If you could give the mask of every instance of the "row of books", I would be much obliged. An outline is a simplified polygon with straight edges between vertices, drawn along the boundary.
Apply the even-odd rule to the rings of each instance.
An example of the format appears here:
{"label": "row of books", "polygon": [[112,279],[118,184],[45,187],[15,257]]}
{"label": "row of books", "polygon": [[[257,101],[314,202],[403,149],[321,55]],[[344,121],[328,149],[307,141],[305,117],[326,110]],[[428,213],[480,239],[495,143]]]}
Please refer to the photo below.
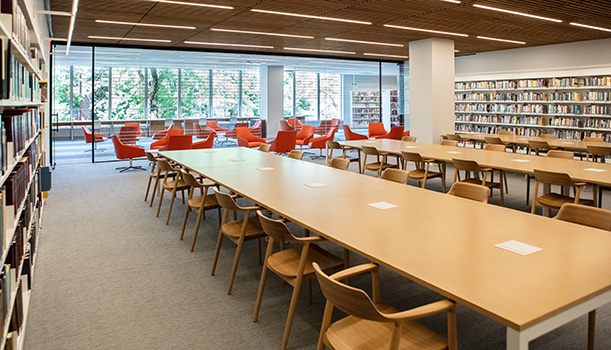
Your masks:
{"label": "row of books", "polygon": [[590,102],[594,103],[598,102],[603,103],[611,102],[611,92],[593,92],[590,91],[586,92],[563,92],[543,93],[533,92],[511,93],[474,93],[470,94],[466,93],[455,93],[455,101],[460,102],[468,102],[472,101],[477,102],[536,102],[540,101],[545,102],[557,102],[561,101],[574,102]]}
{"label": "row of books", "polygon": [[608,129],[611,131],[611,120],[594,118],[590,118],[586,119],[580,118],[555,117],[550,119],[549,125],[554,126],[559,126],[576,127],[585,128]]}
{"label": "row of books", "polygon": [[549,108],[548,113],[561,114],[581,114],[582,110],[581,106],[579,105],[550,105]]}
{"label": "row of books", "polygon": [[27,26],[26,19],[21,8],[17,4],[16,0],[2,0],[0,4],[0,12],[4,14],[10,14],[12,17],[12,34],[13,40],[17,41],[27,52],[30,47],[30,35],[29,30]]}
{"label": "row of books", "polygon": [[380,110],[379,108],[353,108],[353,113],[355,114],[370,113],[374,113],[379,114]]}
{"label": "row of books", "polygon": [[28,185],[31,176],[30,159],[29,157],[22,157],[18,163],[5,181],[4,185],[5,201],[6,206],[4,209],[6,210],[4,214],[6,219],[12,217],[14,219],[18,213],[19,207],[23,202],[29,189]]}
{"label": "row of books", "polygon": [[512,124],[535,125],[545,125],[545,118],[533,116],[509,116],[487,115],[483,115],[474,114],[470,115],[456,115],[456,121],[470,122],[489,123],[501,123]]}
{"label": "row of books", "polygon": [[520,136],[539,137],[542,132],[540,129],[535,129],[518,127],[494,126],[468,125],[462,124],[458,124],[454,126],[457,133],[478,133],[497,134],[501,131],[508,130],[512,131],[515,135]]}
{"label": "row of books", "polygon": [[455,90],[463,90],[484,89],[512,89],[517,88],[517,82],[514,80],[504,80],[502,81],[488,81],[466,82],[455,82]]}
{"label": "row of books", "polygon": [[483,90],[504,89],[560,88],[593,87],[611,87],[611,76],[600,76],[596,77],[576,77],[554,78],[527,79],[511,80],[489,81],[455,82],[455,90],[475,90],[479,89]]}
{"label": "row of books", "polygon": [[539,114],[548,112],[546,106],[537,104],[514,105],[512,104],[457,104],[455,107],[455,111],[460,112],[480,112],[495,113],[493,112],[502,113],[535,113]]}
{"label": "row of books", "polygon": [[25,149],[29,140],[37,134],[40,128],[40,120],[39,111],[36,109],[11,109],[2,111],[2,124],[5,131],[5,139],[1,140],[0,141],[7,144],[7,152],[3,153],[9,157],[15,157]]}
{"label": "row of books", "polygon": [[[25,66],[12,54],[10,40],[2,37],[0,40],[1,47],[0,54],[1,65],[0,78],[0,99],[9,99],[13,101],[24,102],[37,102],[41,100],[39,82],[36,76],[29,72]],[[28,49],[27,54],[31,53]],[[38,66],[39,64],[34,65]]]}

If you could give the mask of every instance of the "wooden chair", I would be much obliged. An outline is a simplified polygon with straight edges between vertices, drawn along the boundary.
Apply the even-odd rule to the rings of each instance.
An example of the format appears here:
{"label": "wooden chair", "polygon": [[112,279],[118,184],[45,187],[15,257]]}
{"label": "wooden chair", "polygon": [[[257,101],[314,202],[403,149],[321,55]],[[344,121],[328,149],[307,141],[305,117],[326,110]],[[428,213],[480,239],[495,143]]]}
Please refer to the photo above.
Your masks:
{"label": "wooden chair", "polygon": [[408,175],[407,171],[397,169],[389,168],[385,170],[379,178],[395,182],[402,184],[406,184],[407,183]]}
{"label": "wooden chair", "polygon": [[[408,171],[408,179],[411,178],[417,180],[420,187],[425,188],[427,180],[433,178],[440,178],[442,182],[442,188],[444,193],[446,192],[445,175],[445,163],[431,159],[425,159],[418,153],[402,151],[402,155],[404,160],[404,169],[408,170],[408,163],[412,161],[415,165],[415,170]],[[439,172],[429,170],[431,163],[437,164]]]}
{"label": "wooden chair", "polygon": [[[253,316],[253,321],[257,323],[262,301],[268,270],[272,271],[279,277],[294,288],[291,299],[281,347],[283,350],[287,348],[289,338],[302,282],[307,280],[310,303],[312,300],[312,280],[315,276],[312,263],[317,263],[323,271],[336,271],[346,267],[343,260],[320,247],[315,243],[326,241],[323,237],[315,236],[297,237],[292,234],[283,220],[273,220],[263,215],[261,211],[257,211],[260,223],[269,238]],[[274,241],[291,243],[293,248],[273,253]]]}
{"label": "wooden chair", "polygon": [[[487,150],[499,152],[506,152],[506,148],[507,148],[505,144],[488,143],[484,146],[484,150]],[[506,174],[504,170],[498,169],[498,170],[500,174],[499,175],[503,177],[505,189],[505,192],[508,193],[508,184]],[[494,172],[492,172],[492,176],[491,181],[494,181]]]}
{"label": "wooden chair", "polygon": [[401,140],[401,141],[410,142],[416,142],[417,138],[418,137],[412,136],[403,136]]}
{"label": "wooden chair", "polygon": [[[611,147],[607,146],[587,145],[587,160],[595,162],[598,161],[605,163],[605,158],[611,155]],[[603,191],[611,191],[611,187],[598,185],[595,189],[598,193],[598,207],[601,207],[602,203],[602,199]]]}
{"label": "wooden chair", "polygon": [[451,141],[455,141],[458,143],[462,142],[462,146],[465,147],[466,147],[466,143],[464,139],[463,139],[461,135],[453,134],[447,134],[447,139]]}
{"label": "wooden chair", "polygon": [[266,144],[261,144],[258,148],[258,150],[267,153],[269,153],[271,146],[271,144],[264,143]]}
{"label": "wooden chair", "polygon": [[541,153],[545,153],[551,149],[551,148],[548,142],[543,140],[529,140],[528,142],[529,148],[528,146],[527,154],[531,154],[533,150],[537,156]]}
{"label": "wooden chair", "polygon": [[[586,183],[579,183],[572,180],[568,174],[564,173],[551,172],[534,169],[535,185],[535,194],[531,210],[531,213],[535,213],[536,206],[540,206],[549,209],[548,216],[551,216],[551,209],[559,209],[564,203],[571,203],[589,205],[593,205],[596,200],[596,192],[594,192],[594,200],[580,199],[581,187],[586,185]],[[558,193],[551,192],[551,185],[564,186],[572,187],[574,192],[574,197]],[[538,196],[539,183],[545,184],[544,194],[542,196]]]}
{"label": "wooden chair", "polygon": [[[184,191],[190,188],[184,181],[180,176],[180,168],[171,166],[167,161],[163,159],[158,159],[158,171],[163,172],[164,174],[163,181],[161,187],[160,199],[159,202],[156,217],[159,217],[160,212],[165,191],[171,192],[172,194],[170,205],[166,222],[166,226],[168,224],[170,219],[173,206],[177,191],[181,191],[183,194],[183,201],[184,199]],[[175,173],[176,175],[173,180],[169,180],[172,178],[171,173]]]}
{"label": "wooden chair", "polygon": [[350,147],[342,146],[339,142],[335,141],[327,141],[326,145],[327,147],[327,160],[328,158],[330,163],[332,159],[337,158],[333,156],[333,154],[334,150],[338,150],[342,152],[342,156],[340,158],[349,160],[351,162],[357,162],[359,169],[359,174],[361,171],[361,166],[359,158],[353,157],[348,157],[347,155],[347,151],[350,150]]}
{"label": "wooden chair", "polygon": [[[572,152],[556,150],[548,150],[546,156],[547,157],[555,158],[570,159],[574,159],[574,153]],[[530,187],[530,180],[534,178],[534,175],[528,174],[527,174],[525,178],[526,178],[526,205],[529,205]]]}
{"label": "wooden chair", "polygon": [[486,136],[484,137],[486,145],[501,145],[505,146],[505,144],[500,137],[492,136]]}
{"label": "wooden chair", "polygon": [[[210,210],[217,209],[220,224],[221,220],[221,209],[214,194],[207,193],[211,187],[219,187],[216,183],[204,179],[201,183],[191,174],[181,169],[181,177],[190,188],[189,192],[188,199],[180,237],[180,240],[183,240],[184,234],[189,213],[192,208],[198,213],[191,249],[193,253],[200,225],[202,219],[205,220],[205,211]],[[195,190],[199,188],[200,194],[199,196],[195,196]]]}
{"label": "wooden chair", "polygon": [[543,139],[550,139],[552,140],[557,139],[557,135],[556,134],[542,133],[539,137]]}
{"label": "wooden chair", "polygon": [[[224,209],[215,252],[211,273],[214,276],[220,252],[223,238],[225,235],[237,246],[234,258],[232,269],[229,280],[229,284],[227,294],[231,294],[240,258],[242,248],[245,241],[257,239],[258,244],[259,262],[261,265],[261,238],[265,236],[265,233],[256,214],[251,216],[252,213],[261,208],[257,206],[239,206],[235,201],[234,197],[228,194],[221,192],[215,188],[214,190],[218,204]],[[234,220],[230,221],[228,219],[229,211],[238,212],[244,212],[244,219],[237,219],[234,214]]]}
{"label": "wooden chair", "polygon": [[[391,306],[379,303],[379,279],[378,266],[372,263],[355,266],[330,276],[326,275],[320,268],[318,264],[314,263],[314,268],[318,282],[327,301],[323,318],[317,349],[323,350],[327,347],[338,350],[351,349],[417,349],[421,348],[432,349],[444,349],[455,350],[457,346],[455,305],[452,301],[446,300],[439,301],[409,310],[399,312]],[[413,321],[425,317],[447,311],[447,338],[437,334]],[[338,281],[364,272],[372,272],[372,293],[371,298],[362,290],[351,287]],[[335,307],[350,315],[331,324],[333,312]]]}
{"label": "wooden chair", "polygon": [[[388,153],[378,151],[375,147],[362,145],[361,148],[364,154],[364,158],[363,163],[361,174],[368,170],[377,172],[379,178],[381,175],[382,171],[388,168],[393,168],[397,165],[389,164],[387,162]],[[376,162],[367,163],[368,156],[376,156]]]}
{"label": "wooden chair", "polygon": [[339,158],[334,158],[329,162],[329,166],[336,169],[343,170],[348,170],[350,163],[351,162],[347,159]]}
{"label": "wooden chair", "polygon": [[[581,225],[600,229],[602,230],[611,231],[611,211],[607,210],[583,205],[566,203],[562,205],[555,219],[570,222]],[[596,314],[596,310],[591,310],[588,315],[588,350],[594,350]]]}
{"label": "wooden chair", "polygon": [[505,130],[501,130],[499,133],[499,135],[506,136],[513,136],[515,135],[513,131]]}
{"label": "wooden chair", "polygon": [[146,155],[147,159],[151,164],[151,170],[150,170],[148,183],[144,201],[146,202],[148,198],[148,196],[152,182],[152,178],[157,178],[157,169],[156,171],[157,163],[157,159],[156,155],[151,152],[145,152],[145,157]]}
{"label": "wooden chair", "polygon": [[604,142],[604,138],[602,137],[584,137],[583,140],[585,142]]}
{"label": "wooden chair", "polygon": [[[495,188],[499,189],[500,195],[501,205],[504,206],[503,178],[501,175],[499,182],[487,181],[488,173],[492,172],[492,168],[481,168],[475,161],[452,158],[455,169],[454,179],[453,183],[458,181],[482,185],[488,187],[491,191]],[[465,171],[466,176],[464,180],[461,181],[459,178],[459,171]],[[482,178],[481,180],[476,178],[471,178],[471,172],[478,173]]]}
{"label": "wooden chair", "polygon": [[448,194],[459,197],[477,201],[484,203],[487,203],[490,195],[490,188],[484,186],[471,183],[461,182],[455,182],[452,186]]}
{"label": "wooden chair", "polygon": [[291,150],[288,155],[288,158],[294,158],[292,159],[302,160],[304,155],[304,152],[299,150]]}
{"label": "wooden chair", "polygon": [[442,140],[440,144],[444,146],[451,146],[458,147],[458,141],[452,140]]}

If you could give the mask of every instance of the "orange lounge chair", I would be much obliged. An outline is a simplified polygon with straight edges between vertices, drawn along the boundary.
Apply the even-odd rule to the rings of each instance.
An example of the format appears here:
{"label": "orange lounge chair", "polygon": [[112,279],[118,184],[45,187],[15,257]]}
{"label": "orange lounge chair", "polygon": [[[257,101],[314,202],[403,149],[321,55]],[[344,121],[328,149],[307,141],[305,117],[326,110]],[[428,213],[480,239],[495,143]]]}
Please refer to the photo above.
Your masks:
{"label": "orange lounge chair", "polygon": [[206,123],[207,128],[210,129],[214,130],[217,134],[223,134],[223,135],[229,130],[218,125],[216,120],[207,120]]}
{"label": "orange lounge chair", "polygon": [[261,120],[257,120],[252,127],[249,128],[252,135],[253,134],[255,136],[261,137],[262,133],[262,122]]}
{"label": "orange lounge chair", "polygon": [[288,122],[285,120],[281,120],[279,121],[280,125],[280,130],[283,131],[290,131],[294,130],[294,128],[290,126]]}
{"label": "orange lounge chair", "polygon": [[181,129],[170,129],[167,133],[165,137],[151,144],[150,149],[159,149],[163,147],[167,144],[168,141],[170,136],[179,135],[183,135],[185,130]]}
{"label": "orange lounge chair", "polygon": [[386,134],[381,136],[377,136],[374,138],[379,139],[386,139],[401,140],[404,135],[403,136],[404,131],[404,127],[402,126],[393,126],[395,127],[391,127],[391,130]]}
{"label": "orange lounge chair", "polygon": [[343,124],[345,125],[343,125],[344,134],[346,141],[359,140],[367,139],[369,138],[365,135],[359,134],[352,131],[351,130],[348,125]]}
{"label": "orange lounge chair", "polygon": [[311,157],[312,159],[317,158],[321,158],[325,157],[322,154],[322,150],[326,148],[326,142],[329,141],[333,141],[334,139],[334,135],[337,129],[335,128],[331,128],[327,134],[327,135],[315,138],[311,140],[309,146],[313,149],[320,149],[320,155]]}
{"label": "orange lounge chair", "polygon": [[158,150],[161,151],[182,150],[191,149],[192,145],[192,135],[171,135],[166,145]]}
{"label": "orange lounge chair", "polygon": [[293,130],[291,131],[279,131],[275,140],[269,142],[271,145],[270,151],[278,153],[287,153],[295,149],[297,132]]}
{"label": "orange lounge chair", "polygon": [[369,138],[375,138],[378,136],[382,136],[387,134],[387,132],[384,127],[383,123],[380,123],[376,122],[374,123],[369,123],[368,126],[368,130]]}
{"label": "orange lounge chair", "polygon": [[129,169],[146,170],[146,169],[140,166],[134,166],[132,162],[134,158],[145,157],[145,151],[144,149],[134,145],[127,145],[122,143],[119,139],[117,135],[112,135],[112,139],[114,146],[117,159],[129,159],[129,166],[125,167],[117,167],[116,169],[122,172],[129,170]]}
{"label": "orange lounge chair", "polygon": [[82,126],[82,128],[84,135],[86,143],[92,143],[93,141],[94,135],[95,137],[95,142],[97,143],[107,141],[107,139],[106,135],[99,133],[92,133],[88,127],[84,126]]}
{"label": "orange lounge chair", "polygon": [[117,135],[120,141],[124,144],[135,145],[137,140],[138,131],[137,127],[133,126],[126,126],[128,125],[121,127],[118,135]]}
{"label": "orange lounge chair", "polygon": [[143,136],[143,132],[142,132],[140,127],[140,123],[136,122],[132,122],[134,123],[125,123],[124,126],[133,127],[135,127],[137,130],[136,136],[138,137],[142,137]]}
{"label": "orange lounge chair", "polygon": [[[209,135],[214,131],[206,127],[205,129],[202,129],[199,123],[200,122],[193,122],[193,126],[194,134],[196,138],[207,138],[210,136]],[[216,131],[215,134],[216,136]]]}
{"label": "orange lounge chair", "polygon": [[193,143],[191,148],[194,149],[206,149],[213,148],[214,142],[216,136],[216,132],[212,131],[210,131],[208,138],[202,141],[197,142]]}
{"label": "orange lounge chair", "polygon": [[265,139],[254,135],[250,132],[250,128],[246,127],[238,127],[236,131],[238,146],[241,147],[248,147],[248,148],[261,146],[259,145],[266,143]]}
{"label": "orange lounge chair", "polygon": [[287,121],[288,125],[295,130],[299,132],[305,125],[300,122],[297,118],[289,118]]}
{"label": "orange lounge chair", "polygon": [[246,122],[235,123],[234,129],[230,130],[225,133],[225,137],[229,139],[229,138],[233,139],[237,139],[236,129],[239,128],[249,128],[249,124]]}
{"label": "orange lounge chair", "polygon": [[301,146],[308,145],[313,137],[314,135],[314,131],[315,127],[310,125],[304,125],[296,136],[296,144]]}

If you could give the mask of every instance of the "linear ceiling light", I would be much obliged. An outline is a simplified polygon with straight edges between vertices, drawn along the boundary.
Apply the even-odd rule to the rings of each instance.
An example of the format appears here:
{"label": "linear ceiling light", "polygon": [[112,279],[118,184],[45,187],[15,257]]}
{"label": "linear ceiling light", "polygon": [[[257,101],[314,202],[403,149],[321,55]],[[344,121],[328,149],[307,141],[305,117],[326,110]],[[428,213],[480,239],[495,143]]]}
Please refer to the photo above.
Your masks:
{"label": "linear ceiling light", "polygon": [[88,38],[95,39],[111,40],[130,41],[138,41],[155,42],[159,42],[170,43],[171,41],[172,40],[159,39],[155,39],[135,38],[128,38],[116,37],[96,36],[88,36]]}
{"label": "linear ceiling light", "polygon": [[572,22],[569,24],[576,26],[592,29],[604,31],[611,32],[611,29],[607,28],[600,27],[588,25],[578,23],[574,22]]}
{"label": "linear ceiling light", "polygon": [[197,28],[193,26],[181,26],[175,25],[153,24],[146,23],[126,22],[116,21],[102,20],[97,20],[94,22],[102,23],[115,24],[126,25],[139,26],[156,27],[167,28],[184,29],[188,29],[193,30]]}
{"label": "linear ceiling light", "polygon": [[325,38],[325,40],[334,41],[348,42],[355,43],[367,44],[376,45],[387,46],[400,47],[404,47],[404,45],[402,44],[385,43],[381,42],[364,41],[358,40],[345,39],[335,38]]}
{"label": "linear ceiling light", "polygon": [[464,37],[468,37],[468,34],[457,33],[441,31],[432,30],[417,28],[400,26],[387,24],[384,24],[385,27],[401,29],[407,30],[418,31],[434,33],[441,34],[459,36]]}
{"label": "linear ceiling light", "polygon": [[79,0],[73,0],[73,4],[71,14],[69,27],[68,34],[66,49],[66,56],[69,52],[75,24],[76,14],[78,10],[78,6]]}
{"label": "linear ceiling light", "polygon": [[475,7],[490,10],[495,11],[512,14],[526,17],[538,19],[555,22],[558,23],[562,22],[562,20],[550,18],[548,17],[538,16],[520,12],[502,9],[483,5],[475,4],[472,5]]}
{"label": "linear ceiling light", "polygon": [[225,9],[234,9],[234,7],[230,6],[226,6],[209,4],[197,3],[180,1],[162,0],[149,0],[152,1],[171,4],[186,5],[204,7],[218,8]]}
{"label": "linear ceiling light", "polygon": [[490,40],[495,41],[506,42],[511,43],[522,44],[522,45],[527,43],[525,42],[512,40],[495,38],[481,36],[477,36],[478,39]]}
{"label": "linear ceiling light", "polygon": [[318,16],[299,14],[283,12],[263,10],[257,9],[251,9],[251,11],[255,12],[273,14],[290,16],[317,19],[333,21],[337,21],[350,23],[370,25],[373,24],[370,22],[360,21],[345,19],[329,17]]}
{"label": "linear ceiling light", "polygon": [[400,58],[407,59],[408,57],[409,56],[393,55],[384,54],[372,53],[364,53],[364,55],[369,56],[376,56],[385,57]]}
{"label": "linear ceiling light", "polygon": [[454,3],[460,4],[461,2],[462,1],[454,0],[442,0],[442,1]]}
{"label": "linear ceiling light", "polygon": [[271,46],[254,45],[240,44],[225,43],[205,42],[185,41],[183,42],[186,44],[209,45],[218,46],[227,46],[240,47],[259,48],[263,48],[272,49],[275,47]]}
{"label": "linear ceiling light", "polygon": [[216,31],[224,32],[239,33],[247,34],[262,35],[276,36],[287,37],[301,38],[308,39],[314,39],[314,37],[312,36],[297,35],[291,34],[274,33],[266,32],[249,31],[239,30],[226,29],[216,28],[212,28],[209,30]]}
{"label": "linear ceiling light", "polygon": [[332,50],[312,49],[302,48],[284,47],[284,50],[302,51],[311,52],[331,53],[346,54],[357,54],[354,52],[342,51]]}

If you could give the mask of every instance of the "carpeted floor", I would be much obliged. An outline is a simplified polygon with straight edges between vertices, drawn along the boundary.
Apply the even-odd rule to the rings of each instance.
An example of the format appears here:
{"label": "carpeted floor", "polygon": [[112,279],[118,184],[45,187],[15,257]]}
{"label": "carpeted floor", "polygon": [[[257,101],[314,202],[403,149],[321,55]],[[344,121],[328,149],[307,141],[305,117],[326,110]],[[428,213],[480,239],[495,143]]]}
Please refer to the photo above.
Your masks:
{"label": "carpeted floor", "polygon": [[[217,213],[210,213],[201,228],[195,252],[189,253],[195,216],[188,223],[184,241],[178,240],[185,206],[178,200],[168,225],[164,225],[169,205],[167,199],[162,207],[160,219],[155,217],[157,199],[152,209],[143,200],[148,173],[141,170],[119,174],[114,168],[120,163],[90,164],[86,158],[81,161],[62,161],[61,156],[53,175],[53,188],[45,205],[25,343],[28,350],[77,349],[279,349],[292,289],[270,273],[258,323],[251,322],[261,268],[257,262],[256,243],[250,241],[243,253],[233,293],[226,296],[227,281],[235,247],[225,239],[216,276],[211,276],[210,271],[218,229]],[[503,349],[505,345],[505,327],[465,307],[458,306],[458,327],[459,349]],[[315,349],[325,300],[315,285],[313,305],[308,305],[306,291],[302,291],[289,345],[291,349]],[[382,269],[381,287],[383,300],[402,310],[440,299],[435,293],[388,271]],[[584,316],[532,342],[531,349],[584,349],[586,344],[586,320]],[[506,199],[507,206],[519,210],[529,210],[524,201],[524,176],[508,173],[510,192]],[[611,349],[611,305],[598,311],[597,349]],[[434,316],[422,322],[441,333],[445,332],[444,316]],[[353,279],[357,286],[368,287],[368,279]],[[341,248],[326,244],[331,251],[341,255]],[[438,181],[432,180],[431,189],[439,190]],[[364,261],[353,255],[353,264]],[[498,204],[498,193],[490,202]],[[603,206],[610,208],[608,195]],[[343,220],[349,220],[349,212]]]}

